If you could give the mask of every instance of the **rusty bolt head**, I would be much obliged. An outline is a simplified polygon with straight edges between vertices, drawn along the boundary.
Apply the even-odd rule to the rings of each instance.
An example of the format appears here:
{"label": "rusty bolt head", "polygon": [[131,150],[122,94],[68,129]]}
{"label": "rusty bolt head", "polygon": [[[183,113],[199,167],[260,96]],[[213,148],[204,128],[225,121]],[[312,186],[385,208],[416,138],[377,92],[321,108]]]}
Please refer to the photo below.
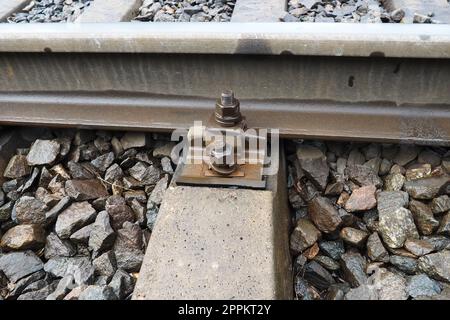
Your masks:
{"label": "rusty bolt head", "polygon": [[227,90],[222,93],[220,99],[217,100],[215,110],[215,118],[217,122],[223,126],[233,126],[240,122],[242,118],[240,111],[240,105],[239,100],[235,98],[232,90]]}

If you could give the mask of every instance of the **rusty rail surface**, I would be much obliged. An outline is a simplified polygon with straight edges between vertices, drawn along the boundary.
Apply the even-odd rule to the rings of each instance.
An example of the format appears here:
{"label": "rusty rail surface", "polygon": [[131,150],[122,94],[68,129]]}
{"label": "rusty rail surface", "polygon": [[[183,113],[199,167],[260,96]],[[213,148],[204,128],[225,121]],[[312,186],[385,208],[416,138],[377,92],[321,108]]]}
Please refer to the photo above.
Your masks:
{"label": "rusty rail surface", "polygon": [[283,136],[316,138],[389,141],[450,144],[450,25],[366,25],[332,24],[244,23],[209,23],[207,29],[203,23],[145,24],[127,23],[101,24],[30,25],[0,25],[0,124],[7,125],[21,124],[143,130],[169,130],[188,127],[196,120],[207,121],[213,110],[216,97],[225,89],[233,89],[241,102],[241,110],[252,127],[279,128]]}

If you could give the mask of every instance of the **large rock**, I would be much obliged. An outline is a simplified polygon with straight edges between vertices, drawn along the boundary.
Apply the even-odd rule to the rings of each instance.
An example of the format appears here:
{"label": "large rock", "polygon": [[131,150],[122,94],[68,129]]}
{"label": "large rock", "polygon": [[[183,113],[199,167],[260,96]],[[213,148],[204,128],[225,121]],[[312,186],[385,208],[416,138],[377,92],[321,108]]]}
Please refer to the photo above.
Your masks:
{"label": "large rock", "polygon": [[3,236],[0,243],[0,247],[7,250],[18,250],[35,249],[43,246],[45,242],[45,230],[39,225],[18,225],[8,230]]}
{"label": "large rock", "polygon": [[321,190],[325,190],[327,183],[329,173],[329,169],[326,157],[321,150],[315,147],[306,145],[302,145],[297,148],[297,156],[299,163],[305,174],[315,185],[315,186]]}
{"label": "large rock", "polygon": [[124,299],[132,293],[134,288],[135,283],[135,279],[130,275],[124,271],[120,269],[118,269],[114,275],[109,285],[113,290],[116,295],[119,299]]}
{"label": "large rock", "polygon": [[384,212],[379,214],[379,232],[380,232],[384,242],[391,248],[401,248],[408,237],[409,238],[420,238],[418,233],[411,213],[409,210],[402,207],[390,212]]}
{"label": "large rock", "polygon": [[406,281],[404,277],[397,273],[391,272],[385,269],[378,269],[378,275],[374,277],[374,285],[377,289],[379,298],[379,300],[406,300],[408,297],[406,287]]}
{"label": "large rock", "polygon": [[14,179],[26,176],[30,174],[31,172],[31,167],[29,166],[28,165],[27,161],[26,156],[20,155],[14,155],[10,160],[4,172],[3,176],[7,178]]}
{"label": "large rock", "polygon": [[109,153],[104,154],[91,161],[91,164],[95,167],[102,173],[104,173],[107,169],[107,168],[111,166],[115,159],[114,153],[113,152],[109,152]]}
{"label": "large rock", "polygon": [[377,209],[380,214],[388,213],[394,211],[399,208],[408,206],[409,197],[407,193],[402,191],[382,191],[377,194]]}
{"label": "large rock", "polygon": [[434,279],[440,281],[450,282],[450,250],[444,250],[439,252],[426,255],[419,258],[418,263],[419,269],[421,270]]}
{"label": "large rock", "polygon": [[434,251],[434,246],[430,241],[422,239],[407,239],[404,244],[405,249],[406,249],[417,257],[425,255]]}
{"label": "large rock", "polygon": [[412,200],[409,204],[409,208],[413,215],[414,220],[420,233],[424,235],[430,235],[437,229],[439,225],[439,221],[435,219],[431,210],[429,206],[422,202],[416,200]]}
{"label": "large rock", "polygon": [[27,196],[22,196],[17,202],[15,208],[17,221],[22,224],[44,224],[45,220],[46,212],[48,208],[44,202],[33,197]]}
{"label": "large rock", "polygon": [[121,229],[125,221],[134,222],[135,220],[135,216],[133,210],[127,205],[125,200],[122,196],[115,195],[108,198],[106,202],[105,209],[109,215],[111,219],[111,225],[115,231],[116,230]]}
{"label": "large rock", "polygon": [[377,232],[373,232],[369,237],[367,241],[367,254],[370,259],[374,261],[381,262],[388,262],[389,260],[389,254],[388,252],[383,245],[379,236]]}
{"label": "large rock", "polygon": [[113,248],[116,258],[118,268],[122,269],[128,272],[138,272],[142,263],[144,255],[143,249],[144,247],[143,239],[143,235],[142,231],[138,225],[129,222],[125,222],[123,228],[118,231],[117,237]]}
{"label": "large rock", "polygon": [[430,279],[427,275],[423,274],[419,274],[411,277],[408,281],[406,290],[409,296],[416,298],[422,296],[433,296],[439,294],[441,290],[439,283],[434,280]]}
{"label": "large rock", "polygon": [[136,163],[133,167],[129,169],[129,172],[130,176],[138,181],[143,185],[149,185],[156,184],[159,180],[161,173],[160,169],[153,165],[149,165],[141,161],[137,163]]}
{"label": "large rock", "polygon": [[157,182],[149,197],[148,202],[153,204],[160,205],[162,202],[164,195],[168,185],[169,179],[167,173],[164,177]]}
{"label": "large rock", "polygon": [[78,257],[58,257],[52,258],[46,262],[44,266],[44,270],[49,273],[55,277],[63,277],[67,275],[71,275],[74,277],[74,281],[77,285],[88,284],[92,283],[94,279],[94,268],[89,257],[83,256]]}
{"label": "large rock", "polygon": [[89,286],[79,295],[78,300],[116,300],[118,299],[114,292],[112,288],[108,286],[104,286],[93,285]]}
{"label": "large rock", "polygon": [[60,239],[57,234],[52,232],[47,236],[45,248],[44,253],[45,258],[48,260],[54,257],[61,256],[65,257],[69,257],[74,256],[77,252],[75,248],[70,241]]}
{"label": "large rock", "polygon": [[56,222],[55,227],[55,231],[61,239],[67,239],[76,231],[90,223],[94,220],[97,214],[95,210],[89,203],[85,201],[86,202],[77,202],[72,204],[59,215]]}
{"label": "large rock", "polygon": [[43,262],[31,251],[24,251],[22,252],[14,252],[5,254],[0,256],[0,269],[10,281],[14,283],[23,278],[35,272],[42,270],[44,266]]}
{"label": "large rock", "polygon": [[355,212],[369,210],[375,207],[377,202],[375,196],[376,187],[372,185],[368,186],[364,186],[353,191],[350,197],[345,204],[345,209],[349,212]]}
{"label": "large rock", "polygon": [[103,211],[98,214],[94,224],[92,226],[89,239],[89,245],[90,249],[94,251],[97,255],[102,252],[109,249],[113,244],[116,236],[110,224],[110,217],[106,211]]}
{"label": "large rock", "polygon": [[390,257],[389,262],[394,266],[403,272],[407,274],[415,274],[417,271],[418,266],[417,259],[409,257],[406,257],[397,255],[393,255],[391,256]]}
{"label": "large rock", "polygon": [[440,225],[437,231],[438,234],[444,235],[450,237],[450,210],[442,219],[440,223]]}
{"label": "large rock", "polygon": [[61,145],[58,141],[54,140],[43,140],[37,139],[32,145],[29,152],[27,156],[27,161],[30,166],[52,164],[56,159],[60,152]]}
{"label": "large rock", "polygon": [[411,145],[401,145],[399,150],[395,156],[393,160],[393,162],[401,166],[404,166],[414,160],[418,155],[420,150],[417,146]]}
{"label": "large rock", "polygon": [[351,181],[361,186],[366,186],[373,185],[378,188],[382,186],[383,183],[380,177],[375,173],[373,169],[367,166],[363,165],[349,165],[345,170],[346,175],[348,176]]}
{"label": "large rock", "polygon": [[315,261],[310,261],[306,266],[304,272],[304,278],[309,283],[315,287],[320,290],[325,290],[331,285],[335,283],[335,281],[330,273],[323,267]]}
{"label": "large rock", "polygon": [[328,233],[332,232],[338,228],[342,222],[342,220],[337,209],[334,207],[328,198],[318,196],[311,200],[308,206],[308,213],[317,228],[323,232]]}
{"label": "large rock", "polygon": [[95,274],[98,275],[106,277],[107,281],[111,280],[111,279],[114,275],[117,269],[117,264],[114,252],[113,251],[109,251],[104,253],[97,258],[93,260],[93,265],[95,269]]}
{"label": "large rock", "polygon": [[432,200],[430,205],[431,209],[434,214],[438,214],[443,213],[450,210],[450,197],[447,195],[442,195]]}
{"label": "large rock", "polygon": [[340,233],[340,237],[347,243],[354,246],[361,248],[363,248],[367,239],[369,235],[369,233],[365,231],[349,227],[346,227],[342,229]]}
{"label": "large rock", "polygon": [[132,148],[144,147],[146,144],[146,137],[145,133],[135,132],[127,132],[120,140],[121,145],[124,150],[126,150]]}
{"label": "large rock", "polygon": [[100,180],[96,179],[92,179],[88,180],[70,180],[65,183],[65,188],[67,195],[77,201],[81,201],[90,200],[103,197],[108,196],[108,192],[105,187]]}
{"label": "large rock", "polygon": [[342,240],[337,240],[335,241],[323,241],[319,242],[319,246],[320,250],[330,257],[334,259],[334,260],[338,260],[342,257],[340,256],[345,253],[345,251],[344,244]]}
{"label": "large rock", "polygon": [[426,178],[415,180],[405,182],[404,186],[404,190],[408,192],[410,196],[416,199],[430,200],[437,196],[445,191],[446,187],[450,184],[450,176],[442,176],[438,177],[434,177]]}
{"label": "large rock", "polygon": [[321,236],[321,232],[315,227],[313,223],[306,219],[299,219],[295,228],[291,234],[290,239],[290,247],[293,252],[297,254],[301,253],[303,251],[313,245]]}
{"label": "large rock", "polygon": [[366,266],[367,264],[364,258],[359,253],[351,252],[347,252],[341,256],[341,270],[343,271],[343,275],[344,279],[352,285],[352,287],[357,287],[363,285],[367,283]]}

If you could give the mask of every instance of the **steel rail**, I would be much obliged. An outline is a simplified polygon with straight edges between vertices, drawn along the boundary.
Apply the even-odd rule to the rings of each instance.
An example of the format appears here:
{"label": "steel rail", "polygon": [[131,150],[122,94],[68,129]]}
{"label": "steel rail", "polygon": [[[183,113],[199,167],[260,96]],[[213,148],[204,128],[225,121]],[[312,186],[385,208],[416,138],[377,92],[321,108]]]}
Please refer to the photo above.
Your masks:
{"label": "steel rail", "polygon": [[31,25],[0,25],[0,124],[7,125],[19,124],[139,130],[170,130],[190,127],[195,120],[207,121],[214,108],[214,101],[223,89],[233,89],[241,100],[241,109],[252,128],[279,128],[282,135],[292,137],[450,144],[450,25],[375,25],[317,24],[250,24],[232,23],[184,24],[120,23],[115,24],[79,24],[41,25],[37,28]]}
{"label": "steel rail", "polygon": [[33,24],[0,24],[0,52],[96,52],[165,53],[226,54],[254,54],[275,55],[284,54],[305,55],[354,56],[367,57],[372,56],[430,58],[450,58],[450,25],[383,24],[309,23],[136,23],[87,23],[41,24],[37,27]]}

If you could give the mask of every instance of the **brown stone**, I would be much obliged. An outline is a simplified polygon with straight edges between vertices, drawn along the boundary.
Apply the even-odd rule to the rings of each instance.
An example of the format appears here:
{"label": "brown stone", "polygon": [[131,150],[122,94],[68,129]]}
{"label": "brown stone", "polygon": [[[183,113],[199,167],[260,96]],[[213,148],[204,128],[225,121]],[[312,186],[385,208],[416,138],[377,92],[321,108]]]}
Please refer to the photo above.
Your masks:
{"label": "brown stone", "polygon": [[295,254],[299,254],[312,245],[320,238],[321,232],[316,228],[312,222],[306,219],[299,219],[295,228],[291,234],[290,239],[290,248]]}
{"label": "brown stone", "polygon": [[45,214],[48,208],[45,203],[35,198],[27,196],[22,196],[16,204],[16,213],[17,221],[22,224],[43,224],[45,221]]}
{"label": "brown stone", "polygon": [[322,197],[318,196],[311,200],[308,206],[308,213],[317,228],[323,232],[328,233],[333,232],[342,222],[338,211],[332,204],[329,199]]}
{"label": "brown stone", "polygon": [[66,192],[68,196],[69,196],[77,201],[81,201],[90,200],[103,197],[108,196],[108,193],[105,187],[100,180],[96,179],[92,179],[88,180],[70,180],[66,182],[65,187]]}
{"label": "brown stone", "polygon": [[414,239],[407,239],[404,244],[404,247],[410,252],[416,256],[422,256],[432,252],[434,248],[433,244],[426,240]]}
{"label": "brown stone", "polygon": [[431,210],[429,206],[422,202],[415,200],[411,200],[409,204],[409,209],[411,210],[415,222],[417,227],[421,234],[425,235],[429,235],[433,233],[437,229],[439,225],[439,221],[435,219]]}
{"label": "brown stone", "polygon": [[340,233],[340,237],[347,243],[361,248],[364,247],[365,242],[369,235],[368,232],[361,230],[349,227],[346,227],[342,229]]}
{"label": "brown stone", "polygon": [[350,212],[364,211],[371,209],[375,207],[377,202],[375,197],[376,187],[372,185],[370,186],[365,186],[360,188],[353,191],[345,205],[345,209]]}
{"label": "brown stone", "polygon": [[368,237],[367,242],[367,254],[372,261],[383,262],[388,262],[389,260],[389,254],[387,250],[385,248],[377,232],[374,232]]}
{"label": "brown stone", "polygon": [[23,177],[30,174],[31,172],[31,168],[28,164],[26,158],[26,156],[22,155],[14,155],[10,160],[4,172],[4,177],[14,179],[18,178]]}
{"label": "brown stone", "polygon": [[42,247],[46,240],[45,235],[45,231],[40,225],[25,224],[14,227],[8,230],[3,236],[0,243],[0,247],[7,250],[21,250],[34,249],[40,247]]}

